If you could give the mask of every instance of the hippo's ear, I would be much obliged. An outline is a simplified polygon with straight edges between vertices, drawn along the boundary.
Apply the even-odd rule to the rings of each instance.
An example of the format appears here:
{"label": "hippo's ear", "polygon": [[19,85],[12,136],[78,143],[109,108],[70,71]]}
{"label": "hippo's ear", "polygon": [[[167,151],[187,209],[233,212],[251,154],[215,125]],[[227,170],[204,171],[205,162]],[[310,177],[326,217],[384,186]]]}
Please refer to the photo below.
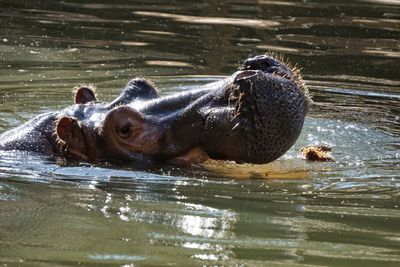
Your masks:
{"label": "hippo's ear", "polygon": [[90,85],[88,86],[83,86],[75,88],[75,97],[74,97],[76,105],[77,104],[85,104],[92,101],[96,101],[95,88],[95,87]]}
{"label": "hippo's ear", "polygon": [[62,117],[58,122],[56,128],[56,132],[58,139],[64,142],[70,148],[81,151],[85,149],[85,141],[83,133],[81,128],[78,123],[76,119],[69,117]]}

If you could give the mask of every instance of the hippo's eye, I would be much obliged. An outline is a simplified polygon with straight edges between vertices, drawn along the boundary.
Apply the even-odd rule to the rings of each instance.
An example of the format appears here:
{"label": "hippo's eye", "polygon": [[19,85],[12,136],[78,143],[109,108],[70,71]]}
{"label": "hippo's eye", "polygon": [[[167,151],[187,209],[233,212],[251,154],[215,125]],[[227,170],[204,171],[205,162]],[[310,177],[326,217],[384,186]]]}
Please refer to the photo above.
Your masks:
{"label": "hippo's eye", "polygon": [[120,128],[118,132],[121,137],[124,138],[128,138],[131,134],[133,127],[133,125],[129,122],[127,123]]}

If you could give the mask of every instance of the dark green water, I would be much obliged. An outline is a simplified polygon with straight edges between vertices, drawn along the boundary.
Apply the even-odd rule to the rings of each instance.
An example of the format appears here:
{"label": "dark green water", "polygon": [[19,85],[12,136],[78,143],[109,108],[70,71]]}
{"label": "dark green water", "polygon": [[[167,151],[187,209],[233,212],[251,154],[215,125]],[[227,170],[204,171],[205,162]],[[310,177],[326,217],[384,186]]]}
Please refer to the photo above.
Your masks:
{"label": "dark green water", "polygon": [[[400,2],[380,0],[336,1],[227,1],[162,1],[158,0],[136,1],[36,1],[0,0],[0,132],[16,126],[40,113],[61,108],[72,103],[71,88],[80,82],[97,84],[99,98],[111,100],[131,77],[143,76],[155,82],[163,95],[189,89],[194,86],[216,80],[233,72],[240,62],[246,57],[270,51],[285,55],[300,66],[315,103],[298,142],[284,157],[266,166],[238,165],[225,162],[198,168],[181,169],[169,166],[161,166],[147,171],[121,167],[80,165],[61,168],[53,159],[37,155],[0,152],[0,266],[167,266],[400,266]],[[310,144],[332,144],[336,163],[305,163],[298,156],[299,147]]]}

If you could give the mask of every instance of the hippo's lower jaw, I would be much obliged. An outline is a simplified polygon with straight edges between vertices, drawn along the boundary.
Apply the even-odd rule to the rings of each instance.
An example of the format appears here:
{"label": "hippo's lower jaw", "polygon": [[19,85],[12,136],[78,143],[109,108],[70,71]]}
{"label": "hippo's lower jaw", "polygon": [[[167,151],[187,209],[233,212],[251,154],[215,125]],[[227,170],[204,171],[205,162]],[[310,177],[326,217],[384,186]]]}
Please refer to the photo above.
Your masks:
{"label": "hippo's lower jaw", "polygon": [[271,162],[285,153],[296,141],[300,133],[310,102],[307,91],[298,72],[290,70],[285,64],[269,56],[263,55],[246,60],[240,70],[224,80],[199,87],[193,90],[166,97],[160,98],[152,84],[143,79],[132,80],[117,99],[109,103],[98,102],[91,88],[83,87],[76,92],[74,105],[59,112],[50,114],[48,119],[35,120],[13,131],[25,130],[26,134],[13,137],[12,131],[1,136],[0,148],[32,150],[47,153],[53,148],[54,153],[69,158],[91,162],[110,161],[160,162],[164,161],[185,162],[198,162],[207,159],[207,153],[211,158],[259,164]]}

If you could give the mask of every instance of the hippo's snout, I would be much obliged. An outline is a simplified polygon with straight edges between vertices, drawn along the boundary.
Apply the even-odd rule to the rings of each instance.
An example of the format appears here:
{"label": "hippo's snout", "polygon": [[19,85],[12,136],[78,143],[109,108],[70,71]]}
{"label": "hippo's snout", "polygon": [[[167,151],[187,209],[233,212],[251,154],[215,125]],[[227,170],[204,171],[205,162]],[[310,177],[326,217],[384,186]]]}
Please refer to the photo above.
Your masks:
{"label": "hippo's snout", "polygon": [[[284,154],[295,142],[300,134],[309,105],[309,97],[295,78],[295,73],[286,74],[289,69],[283,64],[279,65],[268,57],[262,56],[245,62],[247,67],[234,74],[233,82],[224,90],[227,97],[226,107],[216,107],[209,115],[205,124],[205,136],[203,145],[212,158],[232,159],[238,162],[263,163],[271,162]],[[271,68],[275,69],[275,72],[270,73]],[[256,67],[261,69],[251,69]]]}

